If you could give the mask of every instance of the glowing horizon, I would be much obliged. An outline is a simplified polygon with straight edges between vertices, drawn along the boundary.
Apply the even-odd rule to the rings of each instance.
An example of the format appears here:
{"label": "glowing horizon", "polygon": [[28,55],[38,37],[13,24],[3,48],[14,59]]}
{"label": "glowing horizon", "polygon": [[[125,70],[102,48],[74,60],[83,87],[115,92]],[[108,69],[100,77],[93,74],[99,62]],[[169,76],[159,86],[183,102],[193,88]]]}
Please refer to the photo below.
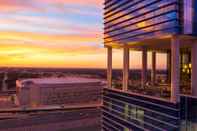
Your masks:
{"label": "glowing horizon", "polygon": [[[103,22],[102,18],[103,12],[103,0],[78,0],[76,1],[66,0],[11,0],[13,1],[0,0],[0,9],[1,7],[0,16],[0,66],[3,67],[31,67],[76,68],[106,68],[106,50],[103,46]],[[121,51],[114,51],[115,58],[113,61],[114,68],[122,68],[122,55]],[[131,65],[132,68],[139,68],[141,62],[139,61],[141,54],[138,52],[132,52],[130,56],[134,56]],[[158,67],[161,68],[165,68],[165,60],[159,58]]]}

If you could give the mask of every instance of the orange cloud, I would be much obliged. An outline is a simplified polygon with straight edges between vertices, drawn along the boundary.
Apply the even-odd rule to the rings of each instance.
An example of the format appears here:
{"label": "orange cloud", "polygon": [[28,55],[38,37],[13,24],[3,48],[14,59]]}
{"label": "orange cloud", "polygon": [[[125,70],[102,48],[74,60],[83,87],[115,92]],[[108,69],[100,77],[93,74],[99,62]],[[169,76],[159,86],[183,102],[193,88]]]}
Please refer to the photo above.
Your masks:
{"label": "orange cloud", "polygon": [[32,45],[31,46],[23,44],[24,45],[15,45],[15,46],[8,44],[2,44],[0,47],[0,56],[1,60],[0,62],[0,66],[17,66],[38,67],[63,67],[90,68],[100,68],[105,67],[105,49],[103,48],[96,48],[88,46],[83,46],[76,48],[70,49],[72,48],[63,48],[65,49],[59,48],[43,48],[38,46]]}
{"label": "orange cloud", "polygon": [[22,32],[16,32],[12,31],[14,32],[0,32],[0,44],[2,40],[22,41],[31,43],[31,42],[36,44],[63,44],[75,46],[76,44],[89,43],[100,43],[101,41],[101,36],[98,32],[98,34],[91,34],[91,32],[87,34],[78,34],[80,35],[74,34],[62,35],[44,34],[40,33]]}

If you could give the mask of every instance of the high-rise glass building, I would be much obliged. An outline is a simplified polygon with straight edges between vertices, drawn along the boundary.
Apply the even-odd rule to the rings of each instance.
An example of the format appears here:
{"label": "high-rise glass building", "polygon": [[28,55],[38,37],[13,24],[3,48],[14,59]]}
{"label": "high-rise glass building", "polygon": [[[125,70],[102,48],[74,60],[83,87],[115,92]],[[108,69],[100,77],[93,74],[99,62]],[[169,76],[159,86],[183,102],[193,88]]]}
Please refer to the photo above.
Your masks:
{"label": "high-rise glass building", "polygon": [[[197,131],[197,0],[105,0],[104,15],[104,44],[108,51],[108,67],[107,71],[108,77],[108,86],[104,90],[102,116],[102,126],[104,131],[145,131]],[[112,67],[113,49],[117,48],[123,51],[122,81],[121,88],[117,88],[116,81],[113,80],[113,71]],[[140,82],[133,83],[131,72],[130,65],[134,56],[130,56],[130,51],[133,50],[142,51],[142,62]],[[167,70],[162,73],[166,75],[166,79],[161,82],[157,80],[158,70],[156,64],[157,62],[156,55],[161,52],[166,54],[166,59]],[[151,74],[148,70],[147,65],[147,56],[148,52],[151,52]]]}

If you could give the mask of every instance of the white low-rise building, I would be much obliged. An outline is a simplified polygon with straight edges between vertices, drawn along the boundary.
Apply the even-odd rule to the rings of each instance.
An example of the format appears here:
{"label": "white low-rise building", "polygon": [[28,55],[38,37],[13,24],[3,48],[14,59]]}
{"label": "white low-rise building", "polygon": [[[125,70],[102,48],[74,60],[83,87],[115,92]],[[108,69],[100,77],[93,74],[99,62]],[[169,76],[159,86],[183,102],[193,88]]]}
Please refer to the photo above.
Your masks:
{"label": "white low-rise building", "polygon": [[84,78],[80,77],[65,77],[63,78],[41,78],[31,79],[17,80],[16,84],[17,86],[17,94],[19,102],[21,106],[29,106],[33,107],[45,105],[55,105],[76,104],[81,104],[96,103],[101,102],[101,90],[103,85],[101,80],[97,79]]}

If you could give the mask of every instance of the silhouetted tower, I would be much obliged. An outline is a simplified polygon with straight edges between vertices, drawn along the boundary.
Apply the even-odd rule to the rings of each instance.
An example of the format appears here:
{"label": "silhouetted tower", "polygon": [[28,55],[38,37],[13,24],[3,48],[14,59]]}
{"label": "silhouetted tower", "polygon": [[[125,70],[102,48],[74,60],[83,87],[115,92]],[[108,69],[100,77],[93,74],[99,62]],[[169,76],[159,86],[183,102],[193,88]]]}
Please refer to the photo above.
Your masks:
{"label": "silhouetted tower", "polygon": [[5,71],[4,76],[2,83],[2,91],[7,91],[8,87],[7,89],[7,85],[6,81],[8,80],[7,71],[6,73]]}

